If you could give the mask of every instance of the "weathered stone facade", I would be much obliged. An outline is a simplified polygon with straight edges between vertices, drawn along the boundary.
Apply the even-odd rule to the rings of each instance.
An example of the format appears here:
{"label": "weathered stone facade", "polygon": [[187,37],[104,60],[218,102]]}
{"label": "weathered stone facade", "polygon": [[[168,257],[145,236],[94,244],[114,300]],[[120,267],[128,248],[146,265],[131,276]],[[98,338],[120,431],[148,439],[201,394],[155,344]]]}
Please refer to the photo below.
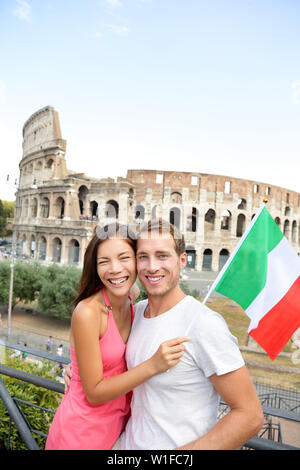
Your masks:
{"label": "weathered stone facade", "polygon": [[23,129],[23,154],[20,164],[19,188],[16,196],[15,225],[19,254],[47,262],[73,263],[82,264],[84,252],[94,228],[98,223],[117,218],[123,222],[137,224],[152,217],[161,216],[178,226],[185,235],[189,269],[218,271],[231,252],[264,199],[268,200],[267,208],[298,254],[300,253],[300,194],[283,188],[264,183],[225,176],[198,173],[149,170],[128,170],[126,177],[96,179],[80,174],[74,174],[67,169],[65,156],[66,150],[66,141],[62,139],[58,115],[52,107],[48,106],[33,114],[25,123]]}

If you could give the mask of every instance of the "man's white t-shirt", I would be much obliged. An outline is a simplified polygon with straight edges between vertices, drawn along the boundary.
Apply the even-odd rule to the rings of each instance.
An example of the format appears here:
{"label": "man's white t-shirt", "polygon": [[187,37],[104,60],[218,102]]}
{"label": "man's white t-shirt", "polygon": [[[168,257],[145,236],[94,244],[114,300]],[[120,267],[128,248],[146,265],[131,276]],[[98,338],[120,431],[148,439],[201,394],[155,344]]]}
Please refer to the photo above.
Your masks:
{"label": "man's white t-shirt", "polygon": [[243,367],[244,361],[239,350],[236,338],[232,336],[224,320],[221,316],[190,296],[186,296],[170,310],[154,318],[144,318],[144,311],[147,305],[147,300],[139,302],[135,307],[135,316],[127,348],[126,356],[128,368],[132,368],[151,357],[155,353],[162,342],[179,336],[187,336],[192,339],[185,343],[186,348],[180,362],[168,371],[157,375],[134,389],[131,407],[132,412],[125,431],[121,436],[119,448],[124,450],[155,449],[173,449],[194,440],[207,433],[216,424],[219,401],[219,396],[208,377],[214,374],[221,375]]}

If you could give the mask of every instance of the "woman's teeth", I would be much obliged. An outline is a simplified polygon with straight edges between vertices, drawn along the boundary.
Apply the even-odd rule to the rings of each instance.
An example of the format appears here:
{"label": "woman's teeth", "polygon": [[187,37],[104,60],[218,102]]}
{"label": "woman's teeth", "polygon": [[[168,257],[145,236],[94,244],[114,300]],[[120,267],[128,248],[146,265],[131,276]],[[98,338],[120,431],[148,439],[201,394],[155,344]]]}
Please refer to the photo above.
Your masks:
{"label": "woman's teeth", "polygon": [[126,278],[115,280],[111,279],[109,280],[111,284],[112,283],[114,285],[119,285],[127,281],[128,277],[124,277]]}

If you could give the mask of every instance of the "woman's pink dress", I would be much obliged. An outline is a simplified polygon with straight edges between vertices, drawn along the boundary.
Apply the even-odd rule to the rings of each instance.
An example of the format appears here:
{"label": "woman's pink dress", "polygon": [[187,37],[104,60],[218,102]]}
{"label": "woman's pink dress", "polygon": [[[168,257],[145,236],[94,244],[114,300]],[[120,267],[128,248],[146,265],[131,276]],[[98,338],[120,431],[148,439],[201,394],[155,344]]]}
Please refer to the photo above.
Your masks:
{"label": "woman's pink dress", "polygon": [[[80,379],[76,357],[74,348],[70,347],[72,370],[72,377],[70,385],[57,410],[50,428],[45,450],[110,450],[124,429],[130,413],[131,392],[121,397],[99,405],[91,405],[86,399]],[[103,378],[119,375],[127,370],[125,355],[126,345],[123,341],[114,320],[111,308],[109,312],[107,329],[104,335],[99,341],[103,365]],[[133,321],[133,308],[131,303],[131,312]],[[107,305],[109,306],[107,298],[103,289]]]}

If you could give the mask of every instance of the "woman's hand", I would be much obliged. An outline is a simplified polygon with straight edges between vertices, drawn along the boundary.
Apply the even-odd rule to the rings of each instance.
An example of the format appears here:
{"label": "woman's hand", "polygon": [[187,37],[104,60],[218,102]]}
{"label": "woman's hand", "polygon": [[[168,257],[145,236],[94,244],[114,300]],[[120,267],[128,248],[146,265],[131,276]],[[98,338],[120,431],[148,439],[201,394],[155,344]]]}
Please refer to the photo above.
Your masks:
{"label": "woman's hand", "polygon": [[68,364],[65,369],[63,378],[64,376],[65,388],[65,392],[66,392],[68,387],[69,387],[72,376],[71,365],[72,364]]}
{"label": "woman's hand", "polygon": [[154,374],[158,374],[166,371],[177,364],[180,360],[182,356],[185,349],[185,345],[181,344],[191,339],[187,337],[179,337],[171,340],[166,341],[162,343],[154,355],[150,359],[149,361],[154,371]]}

